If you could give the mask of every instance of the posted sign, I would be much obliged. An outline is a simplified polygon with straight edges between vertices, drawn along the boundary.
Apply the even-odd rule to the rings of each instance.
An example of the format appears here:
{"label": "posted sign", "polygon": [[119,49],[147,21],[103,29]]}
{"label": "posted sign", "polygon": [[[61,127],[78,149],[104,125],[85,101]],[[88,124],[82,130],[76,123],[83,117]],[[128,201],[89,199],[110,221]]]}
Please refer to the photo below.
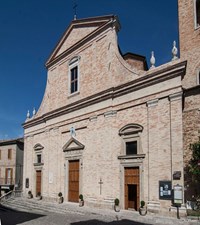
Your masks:
{"label": "posted sign", "polygon": [[172,192],[171,190],[172,184],[171,186],[171,181],[159,181],[159,199],[167,200],[171,200],[172,194],[171,196]]}
{"label": "posted sign", "polygon": [[183,190],[182,186],[177,184],[177,185],[174,186],[174,203],[177,204],[182,204],[183,202]]}

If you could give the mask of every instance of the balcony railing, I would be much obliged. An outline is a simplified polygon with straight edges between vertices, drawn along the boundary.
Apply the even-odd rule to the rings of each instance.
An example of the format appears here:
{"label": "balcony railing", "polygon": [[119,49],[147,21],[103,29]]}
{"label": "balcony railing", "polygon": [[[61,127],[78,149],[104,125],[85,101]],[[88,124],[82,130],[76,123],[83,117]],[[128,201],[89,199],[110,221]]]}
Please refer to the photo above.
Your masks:
{"label": "balcony railing", "polygon": [[0,178],[0,185],[14,185],[15,181],[14,183],[14,179],[10,178]]}

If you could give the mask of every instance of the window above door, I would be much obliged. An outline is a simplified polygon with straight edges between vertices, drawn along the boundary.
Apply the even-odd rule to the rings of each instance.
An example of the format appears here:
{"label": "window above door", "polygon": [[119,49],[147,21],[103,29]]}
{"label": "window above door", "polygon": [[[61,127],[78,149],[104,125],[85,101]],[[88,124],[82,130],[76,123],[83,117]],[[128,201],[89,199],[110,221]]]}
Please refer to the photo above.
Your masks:
{"label": "window above door", "polygon": [[133,158],[144,157],[143,154],[141,142],[141,134],[143,130],[143,128],[141,125],[137,124],[128,124],[120,129],[119,132],[120,137],[121,135],[122,140],[122,144],[121,155],[117,158]]}
{"label": "window above door", "polygon": [[34,166],[38,168],[39,167],[43,166],[44,164],[43,155],[43,151],[44,147],[39,143],[37,143],[34,147],[35,155]]}

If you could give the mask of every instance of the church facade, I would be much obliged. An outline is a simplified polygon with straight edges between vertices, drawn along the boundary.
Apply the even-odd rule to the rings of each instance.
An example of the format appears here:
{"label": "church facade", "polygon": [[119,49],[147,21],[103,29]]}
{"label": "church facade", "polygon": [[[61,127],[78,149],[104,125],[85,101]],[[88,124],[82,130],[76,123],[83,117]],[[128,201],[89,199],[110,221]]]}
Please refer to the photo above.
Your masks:
{"label": "church facade", "polygon": [[117,40],[117,33],[120,29],[119,21],[115,15],[106,16],[83,19],[73,20],[69,26],[46,63],[48,74],[45,94],[38,112],[31,117],[28,115],[24,125],[24,194],[31,190],[34,196],[40,191],[44,199],[51,201],[56,201],[59,192],[62,192],[65,202],[79,202],[79,194],[82,194],[86,205],[113,208],[114,200],[118,197],[122,209],[139,209],[140,201],[144,200],[150,212],[170,214],[170,210],[173,211],[172,202],[172,190],[175,184],[184,187],[183,158],[183,91],[182,84],[186,71],[186,61],[178,59],[175,50],[173,61],[158,67],[154,67],[154,59],[152,53],[151,68],[147,70],[146,60],[142,56],[130,53],[122,55],[119,50]]}

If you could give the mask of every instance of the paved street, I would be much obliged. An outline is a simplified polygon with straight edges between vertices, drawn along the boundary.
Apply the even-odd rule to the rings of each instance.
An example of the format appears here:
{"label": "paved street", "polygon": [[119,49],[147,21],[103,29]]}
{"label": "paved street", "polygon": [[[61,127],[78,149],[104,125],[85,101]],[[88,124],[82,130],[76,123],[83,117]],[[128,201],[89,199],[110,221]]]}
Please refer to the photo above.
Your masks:
{"label": "paved street", "polygon": [[1,225],[14,225],[18,224],[29,225],[137,225],[145,225],[155,224],[159,225],[164,224],[174,224],[172,225],[181,224],[200,224],[200,222],[196,221],[184,221],[173,219],[168,219],[160,217],[155,217],[148,215],[143,217],[138,214],[138,212],[128,212],[122,209],[118,214],[111,210],[107,210],[91,209],[86,207],[78,208],[77,207],[77,211],[69,211],[64,214],[62,213],[42,212],[42,213],[35,210],[31,210],[31,212],[25,212],[14,210],[1,206],[0,207],[0,213]]}
{"label": "paved street", "polygon": [[107,215],[101,216],[103,215],[92,213],[90,214],[86,212],[81,213],[79,212],[76,213],[68,212],[65,215],[63,214],[47,212],[40,214],[41,213],[27,212],[23,212],[12,210],[2,207],[0,210],[1,225],[14,225],[18,224],[29,225],[107,225],[105,224],[112,225],[132,225],[136,224],[141,225],[145,223],[143,223],[130,221],[131,220],[118,220],[117,216],[113,217],[113,215],[109,216]]}

